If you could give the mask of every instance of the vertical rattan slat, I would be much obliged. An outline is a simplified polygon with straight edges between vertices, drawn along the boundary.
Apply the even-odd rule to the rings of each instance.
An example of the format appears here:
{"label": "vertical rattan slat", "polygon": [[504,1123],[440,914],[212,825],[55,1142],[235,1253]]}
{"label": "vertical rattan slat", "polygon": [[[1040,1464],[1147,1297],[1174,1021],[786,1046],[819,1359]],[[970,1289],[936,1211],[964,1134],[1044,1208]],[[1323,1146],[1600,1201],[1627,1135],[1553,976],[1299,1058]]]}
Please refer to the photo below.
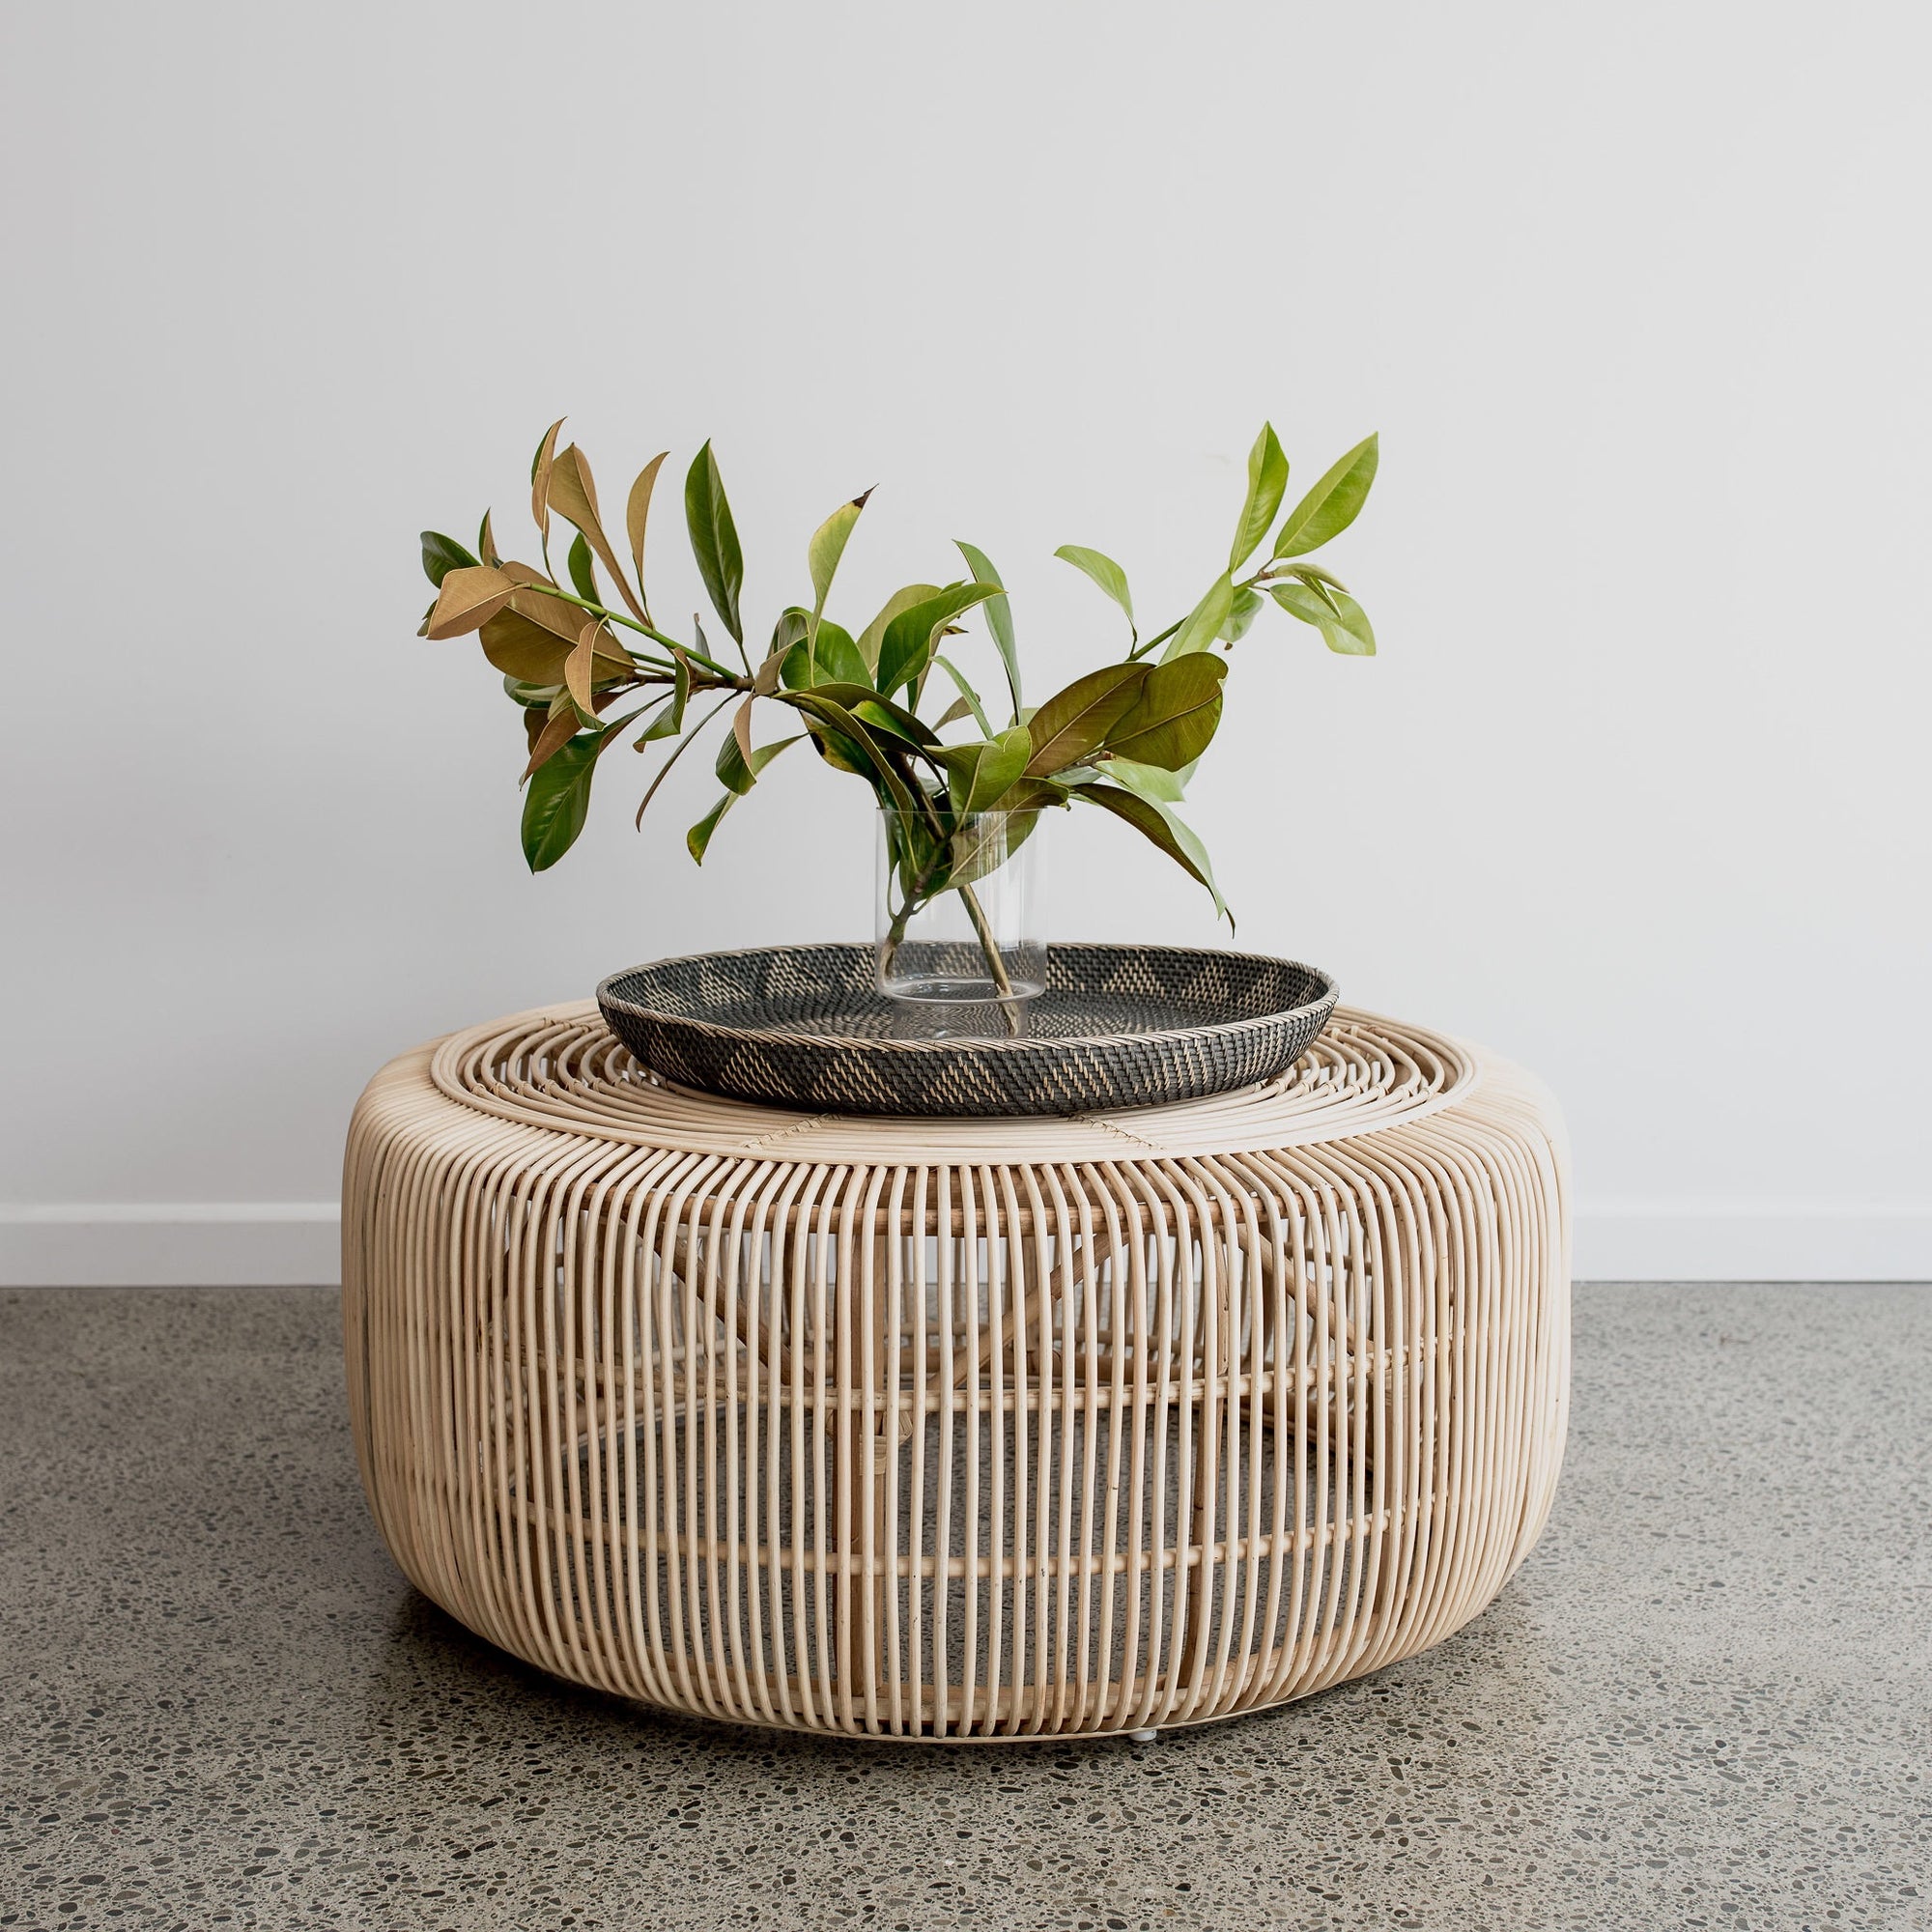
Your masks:
{"label": "vertical rattan slat", "polygon": [[345,1162],[344,1312],[350,1400],[371,1511],[398,1563],[424,1591],[492,1642],[576,1683],[724,1720],[879,1737],[989,1740],[1204,1722],[1303,1695],[1437,1643],[1492,1601],[1540,1533],[1555,1487],[1568,1407],[1567,1154],[1549,1096],[1518,1067],[1425,1030],[1343,1009],[1285,1081],[1216,1099],[1100,1118],[939,1121],[790,1115],[679,1092],[644,1073],[582,1006],[483,1026],[399,1059],[374,1079],[355,1111]]}

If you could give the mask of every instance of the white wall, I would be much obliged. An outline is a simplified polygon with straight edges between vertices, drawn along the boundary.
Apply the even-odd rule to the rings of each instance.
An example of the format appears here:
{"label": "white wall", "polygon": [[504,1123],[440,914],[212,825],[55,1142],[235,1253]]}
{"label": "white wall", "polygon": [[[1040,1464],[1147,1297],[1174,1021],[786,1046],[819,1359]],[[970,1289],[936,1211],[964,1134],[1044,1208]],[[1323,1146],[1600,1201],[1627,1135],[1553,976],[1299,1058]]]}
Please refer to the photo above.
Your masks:
{"label": "white wall", "polygon": [[[530,444],[564,411],[615,491],[644,456],[716,437],[764,619],[799,590],[809,529],[844,494],[878,483],[843,587],[858,614],[905,578],[950,575],[956,533],[1002,562],[1041,680],[1113,647],[1107,606],[1049,553],[1077,540],[1121,556],[1147,610],[1171,614],[1212,572],[1258,420],[1271,413],[1304,480],[1370,427],[1384,438],[1377,497],[1336,554],[1378,624],[1381,658],[1344,662],[1279,619],[1238,650],[1231,719],[1195,796],[1247,943],[1329,964],[1350,999],[1478,1037],[1542,1071],[1572,1122],[1582,1275],[1932,1275],[1925,720],[1928,674],[1927,15],[1896,6],[895,6],[124,5],[4,13],[6,625],[5,1163],[8,1279],[325,1278],[347,1111],[381,1060],[438,1030],[589,988],[615,964],[714,945],[857,934],[867,921],[869,838],[858,788],[802,763],[778,769],[696,872],[680,842],[713,790],[701,758],[642,838],[629,824],[644,760],[608,774],[592,832],[557,871],[530,880],[516,849],[518,724],[470,642],[420,642],[416,529],[517,524]],[[1106,827],[1078,826],[1061,850],[1062,933],[1214,940],[1206,902]],[[688,558],[660,543],[661,601],[697,601]]]}

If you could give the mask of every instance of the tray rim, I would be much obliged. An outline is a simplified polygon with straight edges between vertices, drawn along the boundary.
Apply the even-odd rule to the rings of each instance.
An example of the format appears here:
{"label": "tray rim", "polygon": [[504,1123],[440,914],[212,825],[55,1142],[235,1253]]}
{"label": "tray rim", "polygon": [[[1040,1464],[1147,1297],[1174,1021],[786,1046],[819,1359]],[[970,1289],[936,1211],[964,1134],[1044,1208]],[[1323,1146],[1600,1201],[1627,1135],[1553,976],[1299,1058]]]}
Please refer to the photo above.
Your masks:
{"label": "tray rim", "polygon": [[1242,950],[1178,946],[1157,942],[1103,941],[1049,942],[1049,952],[1064,951],[1212,955],[1293,968],[1316,979],[1324,990],[1312,1000],[1265,1013],[1192,1026],[1125,1033],[1099,1033],[1053,1037],[961,1037],[919,1039],[748,1028],[668,1011],[612,994],[615,980],[653,968],[785,953],[856,952],[868,955],[874,949],[859,941],[820,941],[789,946],[761,945],[669,956],[622,968],[600,980],[594,996],[600,1011],[608,1002],[641,1019],[703,1032],[726,1040],[787,1040],[837,1051],[1017,1055],[1151,1041],[1181,1041],[1205,1036],[1227,1037],[1248,1029],[1277,1026],[1339,1003],[1339,986],[1332,973],[1304,961]]}

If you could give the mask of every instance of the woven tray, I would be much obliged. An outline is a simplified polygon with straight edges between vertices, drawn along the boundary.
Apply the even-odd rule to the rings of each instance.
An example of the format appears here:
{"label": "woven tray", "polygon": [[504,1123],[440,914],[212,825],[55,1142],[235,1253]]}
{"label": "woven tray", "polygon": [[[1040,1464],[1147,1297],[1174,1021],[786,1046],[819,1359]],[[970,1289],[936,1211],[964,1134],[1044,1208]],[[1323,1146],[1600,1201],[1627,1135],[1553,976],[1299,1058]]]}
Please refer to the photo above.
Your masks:
{"label": "woven tray", "polygon": [[1266,1081],[1283,1074],[1323,1028],[1338,997],[1334,980],[1316,967],[1259,955],[1176,948],[1077,944],[1050,948],[1046,991],[1028,1005],[1022,1037],[917,1037],[945,1022],[999,1026],[999,1011],[907,1010],[875,991],[872,950],[856,944],[753,950],[665,960],[612,975],[596,991],[605,1021],[639,1060],[670,1082],[737,1099],[837,1113],[930,1116],[1061,1115],[1170,1104]]}

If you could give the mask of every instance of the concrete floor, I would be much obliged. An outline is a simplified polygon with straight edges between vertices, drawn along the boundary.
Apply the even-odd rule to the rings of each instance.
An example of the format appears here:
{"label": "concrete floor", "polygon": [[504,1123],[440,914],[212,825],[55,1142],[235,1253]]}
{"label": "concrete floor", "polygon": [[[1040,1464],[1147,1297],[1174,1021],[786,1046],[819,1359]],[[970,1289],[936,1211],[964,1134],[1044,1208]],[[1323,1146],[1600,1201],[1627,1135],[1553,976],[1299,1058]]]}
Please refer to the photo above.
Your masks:
{"label": "concrete floor", "polygon": [[1595,1288],[1578,1291],[1571,1458],[1550,1531],[1495,1607],[1436,1652],[1281,1712],[1157,1741],[955,1750],[827,1744],[679,1722],[563,1688],[488,1649],[412,1592],[389,1563],[363,1510],[345,1422],[333,1294],[317,1291],[62,1291],[0,1293],[0,1927],[1002,1927],[1928,1928],[1932,1914],[1932,1289]]}

